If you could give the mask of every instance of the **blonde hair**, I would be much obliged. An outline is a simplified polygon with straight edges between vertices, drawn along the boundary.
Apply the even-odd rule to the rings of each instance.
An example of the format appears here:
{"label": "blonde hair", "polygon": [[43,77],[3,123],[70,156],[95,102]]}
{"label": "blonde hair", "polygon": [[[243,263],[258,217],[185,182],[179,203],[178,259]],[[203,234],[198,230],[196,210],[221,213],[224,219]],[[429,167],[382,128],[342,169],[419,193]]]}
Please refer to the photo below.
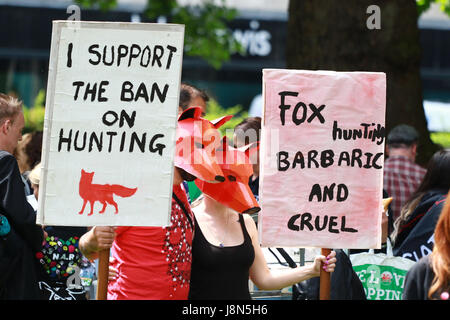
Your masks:
{"label": "blonde hair", "polygon": [[14,156],[16,157],[19,167],[21,173],[32,170],[41,160],[42,145],[43,133],[42,131],[36,131],[22,135],[22,140],[18,142],[17,146],[14,151]]}
{"label": "blonde hair", "polygon": [[434,239],[435,243],[430,258],[432,268],[435,275],[428,293],[428,296],[431,300],[433,295],[437,295],[449,290],[450,288],[450,193],[449,193],[442,211],[436,225]]}
{"label": "blonde hair", "polygon": [[22,140],[18,142],[18,143],[14,151],[14,156],[17,160],[19,167],[20,172],[23,173],[27,171],[30,171],[32,168],[28,163],[29,158],[25,150],[27,145],[31,140],[32,136],[31,137],[31,133],[27,133],[23,135],[22,136]]}
{"label": "blonde hair", "polygon": [[14,97],[1,93],[0,94],[0,124],[2,124],[5,120],[9,119],[12,121],[21,111],[22,113],[22,101]]}
{"label": "blonde hair", "polygon": [[29,175],[28,178],[32,184],[37,185],[39,185],[40,181],[41,163],[38,163],[32,170]]}
{"label": "blonde hair", "polygon": [[402,208],[399,216],[394,222],[394,229],[391,234],[391,240],[395,243],[398,235],[403,226],[416,208],[419,204],[425,194],[425,192],[423,192],[416,195],[415,194],[415,198],[410,199]]}

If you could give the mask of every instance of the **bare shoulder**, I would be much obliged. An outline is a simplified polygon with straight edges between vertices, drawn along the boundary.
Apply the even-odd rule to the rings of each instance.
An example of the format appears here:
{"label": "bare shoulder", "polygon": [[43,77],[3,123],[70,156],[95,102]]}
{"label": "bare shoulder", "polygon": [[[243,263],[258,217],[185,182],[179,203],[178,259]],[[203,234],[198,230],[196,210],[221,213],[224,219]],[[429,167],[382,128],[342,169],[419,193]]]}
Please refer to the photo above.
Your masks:
{"label": "bare shoulder", "polygon": [[248,214],[242,214],[243,216],[245,225],[250,236],[253,238],[254,237],[252,236],[257,234],[257,228],[255,223],[252,217]]}

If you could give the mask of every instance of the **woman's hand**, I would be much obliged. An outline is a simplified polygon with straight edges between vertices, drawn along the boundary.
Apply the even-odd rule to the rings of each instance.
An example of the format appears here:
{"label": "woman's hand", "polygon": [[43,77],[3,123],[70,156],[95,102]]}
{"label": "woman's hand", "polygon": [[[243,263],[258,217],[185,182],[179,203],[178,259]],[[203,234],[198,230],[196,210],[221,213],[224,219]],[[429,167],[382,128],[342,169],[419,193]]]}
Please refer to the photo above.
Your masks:
{"label": "woman's hand", "polygon": [[335,251],[331,251],[331,253],[326,257],[322,255],[316,256],[314,261],[313,270],[316,276],[320,276],[320,269],[323,262],[323,270],[327,272],[334,272],[334,270],[336,266],[337,259],[336,258],[336,253]]}

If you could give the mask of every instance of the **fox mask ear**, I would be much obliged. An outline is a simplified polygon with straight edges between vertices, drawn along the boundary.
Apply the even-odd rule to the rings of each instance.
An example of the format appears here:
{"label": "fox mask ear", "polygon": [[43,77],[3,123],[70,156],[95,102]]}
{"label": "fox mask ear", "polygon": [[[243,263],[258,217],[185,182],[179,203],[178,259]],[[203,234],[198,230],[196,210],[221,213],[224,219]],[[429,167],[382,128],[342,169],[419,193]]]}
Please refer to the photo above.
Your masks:
{"label": "fox mask ear", "polygon": [[201,117],[202,113],[202,109],[199,107],[191,107],[183,111],[183,112],[178,119],[178,121],[182,121],[183,120],[192,118],[193,119],[198,119]]}
{"label": "fox mask ear", "polygon": [[246,156],[250,158],[255,152],[259,151],[260,147],[260,142],[258,141],[244,146],[238,149],[240,150],[244,152],[245,152]]}
{"label": "fox mask ear", "polygon": [[229,115],[213,120],[210,121],[214,126],[217,129],[222,126],[222,125],[230,120],[233,116],[234,115]]}

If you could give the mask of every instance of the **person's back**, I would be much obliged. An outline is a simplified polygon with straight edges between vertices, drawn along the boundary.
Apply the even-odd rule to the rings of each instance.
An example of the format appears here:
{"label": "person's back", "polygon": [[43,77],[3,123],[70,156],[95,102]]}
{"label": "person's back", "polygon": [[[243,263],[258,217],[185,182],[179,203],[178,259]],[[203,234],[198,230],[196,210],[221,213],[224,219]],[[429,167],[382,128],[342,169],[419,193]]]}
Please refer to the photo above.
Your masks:
{"label": "person's back", "polygon": [[[21,179],[17,163],[11,154],[0,150],[0,211],[7,219],[11,227],[10,233],[0,240],[0,246],[2,246],[2,262],[13,256],[17,257],[11,263],[6,283],[2,284],[2,299],[38,299],[39,297],[37,286],[37,274],[34,267],[33,251],[39,248],[32,237],[37,234],[34,229],[35,223],[35,216],[31,207],[26,202],[24,187]],[[39,242],[39,238],[34,239]]]}
{"label": "person's back", "polygon": [[384,167],[384,183],[383,187],[393,199],[391,206],[393,213],[393,221],[399,217],[401,209],[404,204],[418,187],[426,173],[425,169],[414,163],[417,152],[418,133],[415,129],[407,125],[400,125],[391,130],[387,139],[387,147],[388,157],[385,162]]}
{"label": "person's back", "polygon": [[422,256],[429,254],[432,250],[434,241],[433,238],[434,229],[441,212],[445,199],[450,188],[450,151],[442,150],[436,152],[430,160],[427,169],[426,173],[421,183],[405,204],[401,211],[400,217],[395,222],[395,226],[394,231],[391,236],[394,241],[393,251],[395,255],[399,255],[417,261]]}
{"label": "person's back", "polygon": [[393,249],[394,256],[401,256],[417,262],[422,256],[428,255],[433,250],[433,242],[432,238],[434,230],[444,204],[447,194],[448,193],[444,190],[435,189],[428,192],[422,197],[419,203],[409,216],[398,228]]}
{"label": "person's back", "polygon": [[37,284],[36,265],[34,259],[34,253],[41,249],[43,234],[42,228],[36,225],[36,216],[33,209],[27,201],[25,195],[24,186],[16,159],[12,155],[18,142],[22,138],[21,132],[24,125],[24,119],[22,111],[22,102],[0,93],[0,213],[5,216],[11,227],[9,233],[0,239],[0,253],[5,256],[0,256],[0,262],[10,261],[11,255],[18,257],[9,268],[9,274],[4,283],[0,283],[2,299],[36,299],[40,298]]}
{"label": "person's back", "polygon": [[450,193],[446,199],[444,207],[442,209],[434,231],[434,238],[435,244],[431,254],[420,259],[408,272],[405,278],[403,300],[416,300],[437,299],[448,300],[450,289],[450,271],[448,267],[450,263],[450,208]]}

